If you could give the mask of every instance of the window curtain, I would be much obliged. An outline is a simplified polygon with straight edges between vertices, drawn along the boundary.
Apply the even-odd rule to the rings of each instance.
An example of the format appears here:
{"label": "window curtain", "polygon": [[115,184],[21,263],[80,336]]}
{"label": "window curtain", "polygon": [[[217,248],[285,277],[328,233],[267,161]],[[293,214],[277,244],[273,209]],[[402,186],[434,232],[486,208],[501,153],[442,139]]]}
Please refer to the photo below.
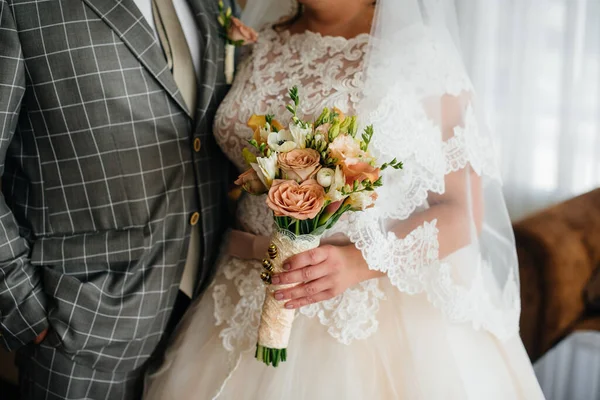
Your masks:
{"label": "window curtain", "polygon": [[462,48],[466,64],[486,110],[497,143],[507,204],[514,221],[534,211],[600,186],[600,0],[456,0]]}

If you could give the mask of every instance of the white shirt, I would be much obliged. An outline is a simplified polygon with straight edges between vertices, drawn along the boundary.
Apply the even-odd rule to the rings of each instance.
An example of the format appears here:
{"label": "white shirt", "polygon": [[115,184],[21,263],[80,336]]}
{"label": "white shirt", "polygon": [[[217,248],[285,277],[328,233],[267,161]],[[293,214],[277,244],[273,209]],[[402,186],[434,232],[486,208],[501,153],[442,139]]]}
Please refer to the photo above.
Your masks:
{"label": "white shirt", "polygon": [[[197,78],[199,79],[200,75],[200,48],[199,35],[195,19],[192,11],[186,0],[173,0],[174,7],[181,24],[191,55]],[[135,3],[148,23],[154,31],[155,36],[158,41],[158,35],[155,27],[152,9],[152,0],[134,0]]]}

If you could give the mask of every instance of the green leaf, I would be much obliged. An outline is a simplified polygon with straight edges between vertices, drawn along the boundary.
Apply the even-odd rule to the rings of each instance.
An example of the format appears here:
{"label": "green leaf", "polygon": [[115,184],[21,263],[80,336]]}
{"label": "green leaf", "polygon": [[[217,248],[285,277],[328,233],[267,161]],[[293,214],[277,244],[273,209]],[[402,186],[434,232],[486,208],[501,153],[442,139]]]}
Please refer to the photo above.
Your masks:
{"label": "green leaf", "polygon": [[292,100],[297,107],[299,104],[298,86],[293,86],[289,91],[289,95]]}
{"label": "green leaf", "polygon": [[242,155],[244,159],[249,165],[252,163],[256,163],[257,158],[248,148],[244,148],[242,151]]}
{"label": "green leaf", "polygon": [[339,121],[336,121],[331,127],[329,130],[329,141],[330,143],[334,141],[337,136],[339,136],[340,132],[340,125]]}
{"label": "green leaf", "polygon": [[394,158],[391,162],[385,163],[379,168],[382,170],[382,171],[390,167],[397,170],[399,169],[403,169],[403,163],[396,160],[396,158]]}
{"label": "green leaf", "polygon": [[329,229],[334,226],[343,214],[349,210],[350,210],[351,206],[349,205],[344,205],[338,210],[328,222],[325,229]]}
{"label": "green leaf", "polygon": [[330,112],[329,108],[324,108],[321,114],[317,119],[315,122],[315,127],[328,123],[330,119]]}
{"label": "green leaf", "polygon": [[346,117],[342,122],[340,126],[340,130],[343,132],[348,132],[349,130],[349,128],[352,122],[352,118],[350,117]]}
{"label": "green leaf", "polygon": [[348,128],[348,133],[353,137],[355,137],[358,130],[357,118],[356,116],[352,116],[351,118],[350,116],[351,121]]}
{"label": "green leaf", "polygon": [[298,89],[297,86],[293,86],[289,91],[289,96],[291,99],[293,103],[286,106],[286,109],[289,111],[293,114],[293,119],[296,124],[300,123],[305,127],[306,124],[302,123],[297,117],[297,109],[300,101],[298,93]]}
{"label": "green leaf", "polygon": [[367,151],[371,140],[373,136],[374,132],[373,125],[370,125],[366,127],[362,137],[361,149],[364,151]]}
{"label": "green leaf", "polygon": [[255,148],[260,151],[260,149],[258,143],[255,139],[252,139],[248,140],[248,143]]}

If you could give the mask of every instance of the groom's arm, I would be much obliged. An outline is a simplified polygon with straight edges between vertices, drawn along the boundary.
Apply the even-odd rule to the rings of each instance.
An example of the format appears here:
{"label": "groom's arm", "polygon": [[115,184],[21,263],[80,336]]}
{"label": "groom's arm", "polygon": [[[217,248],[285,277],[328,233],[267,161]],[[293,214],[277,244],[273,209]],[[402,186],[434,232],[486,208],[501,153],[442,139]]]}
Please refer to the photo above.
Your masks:
{"label": "groom's arm", "polygon": [[[46,296],[42,289],[42,281],[39,270],[30,264],[28,243],[19,233],[19,227],[13,214],[5,202],[4,196],[0,193],[0,334],[6,348],[12,350],[33,341],[47,329],[48,323],[46,315],[47,301]],[[25,90],[25,75],[23,55],[11,10],[5,0],[0,0],[0,177],[4,173],[7,150],[15,132],[21,103]]]}

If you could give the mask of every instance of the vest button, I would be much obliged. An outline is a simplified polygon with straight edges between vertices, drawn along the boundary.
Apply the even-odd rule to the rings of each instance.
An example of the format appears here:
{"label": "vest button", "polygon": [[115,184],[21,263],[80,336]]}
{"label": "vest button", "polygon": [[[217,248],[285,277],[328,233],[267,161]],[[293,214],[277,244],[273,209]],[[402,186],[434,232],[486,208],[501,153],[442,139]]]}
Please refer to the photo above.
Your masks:
{"label": "vest button", "polygon": [[201,140],[199,138],[195,138],[193,143],[194,149],[195,152],[199,152],[201,148]]}
{"label": "vest button", "polygon": [[191,215],[190,220],[190,225],[194,226],[198,223],[200,218],[200,214],[197,212],[195,212]]}

